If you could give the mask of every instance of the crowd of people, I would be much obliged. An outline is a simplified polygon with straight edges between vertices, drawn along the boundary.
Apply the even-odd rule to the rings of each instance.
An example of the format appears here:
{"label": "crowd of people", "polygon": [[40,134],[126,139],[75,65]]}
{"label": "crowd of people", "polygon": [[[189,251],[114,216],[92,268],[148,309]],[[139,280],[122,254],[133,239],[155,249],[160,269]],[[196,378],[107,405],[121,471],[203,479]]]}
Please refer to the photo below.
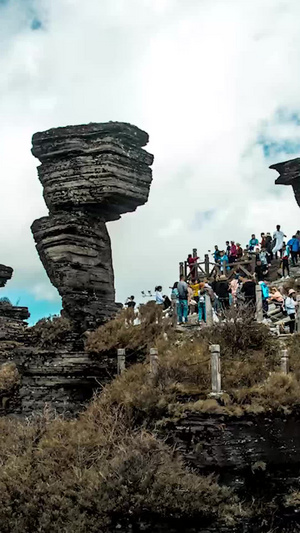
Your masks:
{"label": "crowd of people", "polygon": [[[290,276],[290,260],[293,267],[297,265],[300,254],[300,229],[285,243],[286,236],[278,224],[272,237],[270,233],[261,233],[259,241],[253,233],[245,248],[241,247],[240,243],[233,241],[226,241],[226,247],[222,250],[216,245],[213,255],[215,264],[219,266],[219,274],[217,270],[213,281],[199,280],[197,264],[199,259],[195,254],[189,254],[187,261],[190,269],[189,282],[181,275],[179,282],[175,282],[172,288],[171,298],[173,306],[177,310],[178,324],[182,324],[188,321],[188,316],[197,313],[199,323],[206,323],[206,295],[209,295],[213,310],[213,317],[217,322],[232,305],[236,308],[245,307],[254,315],[256,307],[256,286],[260,286],[262,298],[263,314],[266,319],[270,303],[280,307],[284,315],[289,317],[288,325],[291,333],[295,331],[295,321],[298,304],[296,293],[294,289],[289,289],[287,293],[283,287],[270,287],[268,279],[269,269],[273,259],[280,259],[282,267],[282,277],[286,279]],[[229,282],[228,277],[229,271],[234,268],[236,262],[244,260],[255,259],[255,273],[251,276],[242,275],[236,272]],[[161,285],[156,290],[156,302],[167,310],[171,305],[170,298],[163,294]]]}
{"label": "crowd of people", "polygon": [[[270,266],[274,259],[280,259],[280,266],[282,270],[281,279],[287,279],[290,275],[290,266],[296,266],[300,257],[300,229],[286,242],[286,236],[278,224],[274,233],[261,233],[259,240],[253,233],[248,243],[243,249],[240,243],[233,241],[226,241],[225,248],[220,250],[216,244],[213,254],[214,263],[218,267],[212,280],[198,278],[198,258],[196,254],[189,254],[187,261],[190,271],[188,281],[183,274],[173,285],[170,297],[163,293],[162,285],[155,286],[155,300],[157,305],[161,305],[164,312],[176,311],[178,324],[188,323],[188,316],[197,314],[199,323],[205,323],[207,319],[207,297],[209,297],[213,311],[213,318],[216,322],[220,320],[226,311],[232,307],[237,308],[241,307],[246,308],[254,316],[256,308],[257,286],[260,286],[262,299],[263,315],[266,319],[270,303],[280,308],[283,314],[289,317],[288,327],[292,334],[295,330],[296,315],[299,305],[296,292],[292,287],[286,290],[282,284],[278,287],[271,286],[268,278]],[[252,259],[255,263],[255,273],[248,276],[234,271],[229,275],[237,262],[248,261]],[[129,296],[124,304],[128,310],[128,322],[133,324],[135,317],[135,296]],[[150,290],[148,295],[142,296],[151,296]]]}
{"label": "crowd of people", "polygon": [[[282,276],[286,278],[290,277],[290,266],[296,266],[300,255],[300,229],[286,242],[285,240],[286,236],[282,230],[280,225],[277,225],[272,237],[270,232],[265,233],[261,233],[259,240],[253,233],[248,243],[243,249],[238,241],[226,241],[224,249],[220,249],[218,245],[215,245],[214,250],[212,254],[214,262],[220,269],[222,273],[228,272],[232,268],[236,262],[246,261],[254,257],[256,261],[255,273],[259,282],[265,277],[267,277],[269,269],[273,259],[281,259]],[[197,277],[197,263],[200,258],[195,255],[189,254],[187,260],[190,271],[190,278],[194,281]]]}

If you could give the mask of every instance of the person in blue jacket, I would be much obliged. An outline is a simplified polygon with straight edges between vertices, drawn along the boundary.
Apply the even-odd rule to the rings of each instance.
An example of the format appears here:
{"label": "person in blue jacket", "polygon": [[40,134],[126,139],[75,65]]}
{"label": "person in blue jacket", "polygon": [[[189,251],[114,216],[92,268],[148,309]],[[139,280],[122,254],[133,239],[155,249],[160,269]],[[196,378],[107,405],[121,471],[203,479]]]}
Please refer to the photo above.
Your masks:
{"label": "person in blue jacket", "polygon": [[268,312],[269,304],[268,306],[269,292],[269,288],[267,284],[267,282],[264,278],[264,280],[259,282],[260,288],[261,286],[262,295],[262,299],[263,315],[266,316]]}
{"label": "person in blue jacket", "polygon": [[293,266],[297,266],[296,265],[298,262],[298,256],[300,249],[300,243],[295,234],[287,243],[290,248],[291,253],[291,257]]}
{"label": "person in blue jacket", "polygon": [[259,245],[259,241],[258,240],[255,236],[255,234],[252,234],[252,236],[249,242],[249,249],[251,252],[254,251],[254,248]]}

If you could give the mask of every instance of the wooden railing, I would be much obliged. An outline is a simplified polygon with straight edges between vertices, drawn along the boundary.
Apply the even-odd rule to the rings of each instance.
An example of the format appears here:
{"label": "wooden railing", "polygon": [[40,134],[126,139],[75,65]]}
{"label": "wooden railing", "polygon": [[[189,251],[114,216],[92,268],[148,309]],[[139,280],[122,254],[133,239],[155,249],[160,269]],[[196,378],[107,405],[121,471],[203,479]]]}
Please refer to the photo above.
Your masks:
{"label": "wooden railing", "polygon": [[[219,263],[211,262],[208,254],[205,254],[204,261],[200,261],[189,265],[187,261],[181,262],[179,264],[179,276],[184,275],[187,280],[192,279],[214,279],[214,277],[221,274],[225,275],[230,280],[235,274],[239,272],[246,277],[253,278],[254,276],[256,264],[256,258],[255,254],[249,258],[244,257],[240,260],[229,264],[225,261],[221,264]],[[193,258],[197,257],[197,250],[193,249]]]}

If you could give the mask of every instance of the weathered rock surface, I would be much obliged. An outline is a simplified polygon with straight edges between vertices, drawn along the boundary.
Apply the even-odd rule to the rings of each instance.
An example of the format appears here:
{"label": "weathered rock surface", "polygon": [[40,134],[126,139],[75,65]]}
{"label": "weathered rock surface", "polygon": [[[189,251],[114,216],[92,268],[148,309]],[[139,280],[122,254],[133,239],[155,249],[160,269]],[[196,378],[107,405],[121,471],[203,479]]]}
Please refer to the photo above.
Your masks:
{"label": "weathered rock surface", "polygon": [[118,219],[122,213],[132,211],[147,202],[152,176],[151,166],[154,157],[141,148],[148,142],[148,135],[134,126],[125,123],[111,122],[106,124],[91,124],[80,126],[69,126],[65,128],[57,128],[35,134],[32,140],[33,144],[32,153],[43,163],[38,169],[39,177],[44,189],[44,199],[51,213],[58,211],[85,207],[89,212],[94,211],[106,221]]}
{"label": "weathered rock surface", "polygon": [[13,269],[10,267],[0,264],[0,288],[5,286],[7,282],[7,281],[11,279],[13,274]]}
{"label": "weathered rock surface", "polygon": [[111,381],[112,377],[116,375],[117,367],[117,357],[103,358],[100,362],[92,360],[86,352],[54,348],[45,350],[37,348],[20,346],[14,350],[14,361],[22,378],[19,393],[20,412],[23,416],[35,412],[42,412],[46,404],[51,405],[58,413],[71,414],[77,413],[82,410],[88,401],[92,398],[93,394],[103,386]]}
{"label": "weathered rock surface", "polygon": [[103,220],[96,216],[87,214],[83,211],[76,211],[72,213],[60,213],[39,219],[33,223],[32,228],[40,258],[53,285],[57,287],[62,298],[64,314],[80,324],[82,329],[92,328],[103,322],[106,318],[116,313],[117,307],[115,303],[114,276],[113,272],[110,240],[106,226]]}
{"label": "weathered rock surface", "polygon": [[295,159],[271,165],[269,168],[277,170],[280,175],[275,181],[275,184],[287,185],[291,185],[293,188],[295,197],[297,202],[300,208],[300,158],[295,158]]}
{"label": "weathered rock surface", "polygon": [[105,225],[107,221],[119,219],[122,213],[133,211],[147,201],[152,178],[151,166],[154,157],[141,148],[148,142],[148,134],[127,123],[110,122],[105,124],[93,124],[53,129],[34,135],[32,152],[42,163],[38,170],[40,180],[44,188],[44,197],[50,212],[49,216],[35,221],[31,227],[41,260],[51,281],[62,296],[64,315],[76,322],[81,329],[93,329],[115,314],[118,308],[115,302],[114,277],[112,263],[110,239]]}

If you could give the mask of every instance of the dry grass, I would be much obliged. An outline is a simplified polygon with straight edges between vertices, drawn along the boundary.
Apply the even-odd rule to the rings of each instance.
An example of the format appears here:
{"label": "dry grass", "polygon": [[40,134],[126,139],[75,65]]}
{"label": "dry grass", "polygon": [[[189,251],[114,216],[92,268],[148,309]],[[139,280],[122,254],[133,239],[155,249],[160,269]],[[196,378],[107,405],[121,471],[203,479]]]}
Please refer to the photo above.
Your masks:
{"label": "dry grass", "polygon": [[29,332],[32,340],[36,345],[42,348],[57,347],[64,344],[66,335],[73,331],[72,323],[67,319],[60,316],[52,316],[54,317],[44,318],[38,321],[34,326],[30,328]]}
{"label": "dry grass", "polygon": [[5,363],[0,366],[0,395],[4,392],[8,392],[15,388],[15,387],[19,385],[20,381],[20,376],[15,364],[10,362],[9,363]]}
{"label": "dry grass", "polygon": [[120,312],[116,318],[108,322],[89,335],[86,345],[86,350],[90,353],[96,356],[113,351],[115,352],[117,348],[124,348],[130,351],[135,351],[139,353],[145,353],[149,347],[153,347],[158,339],[167,331],[170,335],[172,332],[170,320],[162,317],[162,308],[154,302],[149,302],[139,308],[138,317],[141,323],[135,326],[128,324],[127,309]]}
{"label": "dry grass", "polygon": [[92,404],[79,420],[67,421],[60,419],[51,420],[47,415],[26,424],[0,418],[0,513],[1,533],[28,533],[36,530],[45,533],[81,533],[85,531],[97,533],[114,531],[116,526],[122,529],[124,525],[135,524],[144,519],[161,520],[173,518],[202,521],[222,519],[234,520],[238,508],[230,490],[219,486],[211,477],[199,476],[187,470],[178,456],[167,446],[146,431],[134,431],[126,424],[121,408],[108,409],[97,402]]}
{"label": "dry grass", "polygon": [[288,345],[288,349],[290,368],[291,372],[293,372],[297,379],[298,380],[300,381],[300,334],[294,334],[289,340]]}

